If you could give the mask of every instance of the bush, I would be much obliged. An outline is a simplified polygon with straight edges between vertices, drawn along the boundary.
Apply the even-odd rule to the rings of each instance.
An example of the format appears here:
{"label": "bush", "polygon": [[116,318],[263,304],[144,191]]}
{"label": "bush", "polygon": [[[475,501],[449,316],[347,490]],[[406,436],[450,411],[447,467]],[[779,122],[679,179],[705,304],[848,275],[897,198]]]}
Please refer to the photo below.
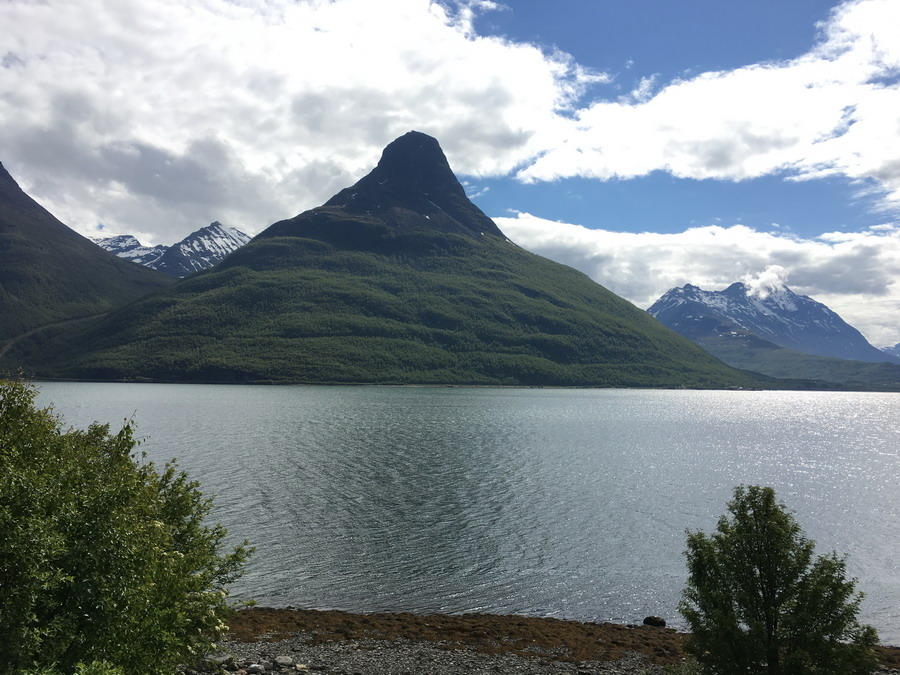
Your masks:
{"label": "bush", "polygon": [[35,409],[33,388],[18,381],[0,381],[0,580],[0,673],[12,673],[55,668],[65,673],[82,672],[172,673],[178,663],[192,662],[225,628],[223,620],[230,612],[225,585],[239,576],[251,550],[244,544],[223,553],[224,528],[204,525],[212,501],[203,497],[197,485],[170,463],[161,471],[132,455],[136,446],[131,423],[112,435],[107,425],[92,425],[86,430],[65,429],[49,409]]}
{"label": "bush", "polygon": [[728,509],[731,515],[720,518],[716,533],[709,537],[702,532],[688,533],[686,553],[689,577],[679,609],[687,620],[693,634],[687,646],[708,673],[835,674],[869,673],[877,666],[872,648],[878,639],[874,628],[859,624],[857,616],[862,594],[854,594],[855,580],[846,579],[845,562],[834,553],[812,560],[814,543],[803,536],[797,522],[776,499],[774,489],[755,486],[736,488]]}

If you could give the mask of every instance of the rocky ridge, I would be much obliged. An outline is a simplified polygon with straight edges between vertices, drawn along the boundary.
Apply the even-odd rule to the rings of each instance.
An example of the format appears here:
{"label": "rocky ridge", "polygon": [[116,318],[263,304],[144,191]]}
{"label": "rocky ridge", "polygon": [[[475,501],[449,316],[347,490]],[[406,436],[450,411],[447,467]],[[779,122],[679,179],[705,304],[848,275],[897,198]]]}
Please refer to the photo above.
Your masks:
{"label": "rocky ridge", "polygon": [[823,304],[803,295],[797,294],[784,284],[761,288],[752,288],[740,281],[721,291],[706,291],[692,284],[671,289],[656,301],[647,311],[665,325],[694,340],[711,332],[720,333],[738,332],[752,335],[785,348],[813,355],[877,363],[887,361],[900,363],[897,358],[871,345],[860,332]]}
{"label": "rocky ridge", "polygon": [[155,264],[167,249],[165,245],[148,246],[142,245],[137,238],[129,234],[125,234],[90,239],[95,243],[106,250],[115,254],[119,257],[144,266],[154,268]]}
{"label": "rocky ridge", "polygon": [[133,235],[120,235],[92,239],[96,244],[122,258],[176,277],[181,278],[216,265],[228,255],[248,242],[250,237],[238,229],[225,226],[217,221],[194,232],[171,246],[158,245],[154,246],[144,246]]}

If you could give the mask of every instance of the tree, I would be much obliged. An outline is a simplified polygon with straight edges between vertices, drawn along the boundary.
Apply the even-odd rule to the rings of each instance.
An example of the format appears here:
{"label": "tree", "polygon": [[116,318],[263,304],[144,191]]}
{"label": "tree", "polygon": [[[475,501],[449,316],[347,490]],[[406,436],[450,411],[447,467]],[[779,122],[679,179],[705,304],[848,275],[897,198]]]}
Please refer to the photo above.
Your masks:
{"label": "tree", "polygon": [[66,674],[91,663],[129,673],[172,673],[176,664],[193,661],[225,628],[223,621],[230,611],[225,586],[240,575],[251,550],[245,543],[224,552],[225,529],[203,523],[212,506],[193,482],[171,462],[161,470],[132,454],[137,445],[130,422],[113,435],[107,425],[92,424],[87,430],[65,429],[50,409],[35,409],[33,388],[19,381],[0,381],[0,670],[3,674],[56,667]]}
{"label": "tree", "polygon": [[793,674],[816,673],[842,675],[871,672],[876,665],[873,647],[878,638],[874,628],[858,623],[857,616],[862,594],[854,594],[855,579],[846,579],[845,561],[834,553],[813,560],[814,542],[806,538],[794,518],[776,498],[773,488],[754,486],[738,486],[728,506],[729,514],[719,519],[716,533],[709,537],[702,532],[688,532],[686,553],[689,576],[679,608],[693,632],[688,647],[708,672],[719,674],[748,673]]}

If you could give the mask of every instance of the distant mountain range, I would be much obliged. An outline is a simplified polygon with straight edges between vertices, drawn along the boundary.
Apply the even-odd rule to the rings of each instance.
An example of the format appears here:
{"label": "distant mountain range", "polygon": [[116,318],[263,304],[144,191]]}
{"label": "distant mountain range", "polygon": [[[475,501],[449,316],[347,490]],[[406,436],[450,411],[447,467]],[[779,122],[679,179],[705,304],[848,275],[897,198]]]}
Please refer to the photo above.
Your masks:
{"label": "distant mountain range", "polygon": [[133,265],[102,249],[67,227],[25,193],[0,163],[0,354],[8,347],[4,341],[45,325],[102,313],[172,284],[174,280],[161,273]]}
{"label": "distant mountain range", "polygon": [[780,378],[810,379],[857,387],[900,388],[900,358],[874,347],[856,330],[825,305],[782,286],[755,292],[742,283],[735,283],[722,291],[705,291],[693,285],[670,289],[646,311],[662,323],[690,339],[730,365]]}
{"label": "distant mountain range", "polygon": [[8,363],[18,359],[40,376],[85,379],[217,382],[287,382],[694,387],[716,388],[773,386],[771,380],[732,369],[579,272],[526,251],[509,241],[493,222],[468,199],[435,139],[413,131],[388,144],[375,170],[319,207],[273,225],[213,267],[178,281],[175,286],[68,331],[51,331],[19,344],[7,355]]}
{"label": "distant mountain range", "polygon": [[710,319],[715,319],[723,327],[727,326],[751,333],[783,347],[809,354],[839,358],[875,362],[895,360],[870,344],[860,332],[823,304],[808,297],[794,293],[785,285],[754,292],[738,281],[722,291],[706,291],[690,284],[668,291],[648,309],[649,314],[683,334],[690,333]]}
{"label": "distant mountain range", "polygon": [[235,228],[225,226],[217,221],[194,232],[172,246],[157,245],[152,247],[144,246],[133,235],[121,235],[92,239],[96,244],[122,258],[176,277],[181,278],[216,265],[228,254],[250,241],[250,236]]}

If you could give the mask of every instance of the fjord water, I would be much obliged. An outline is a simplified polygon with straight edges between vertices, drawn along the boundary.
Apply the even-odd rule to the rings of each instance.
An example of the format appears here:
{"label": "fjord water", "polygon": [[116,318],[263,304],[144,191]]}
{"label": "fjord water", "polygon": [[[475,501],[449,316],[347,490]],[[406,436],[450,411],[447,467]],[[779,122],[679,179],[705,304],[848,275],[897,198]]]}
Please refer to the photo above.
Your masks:
{"label": "fjord water", "polygon": [[173,457],[216,498],[215,519],[224,524],[234,540],[249,539],[258,549],[233,594],[266,605],[377,611],[518,613],[593,621],[639,622],[650,613],[681,625],[675,609],[686,574],[683,555],[686,528],[712,531],[736,484],[772,485],[822,553],[835,550],[848,556],[848,568],[866,594],[861,615],[879,629],[883,643],[900,644],[900,396],[894,394],[803,392],[511,389],[400,387],[275,387],[139,384],[40,383],[39,404],[52,404],[68,425],[83,427],[96,420],[117,426],[132,416],[149,459],[161,463]]}

